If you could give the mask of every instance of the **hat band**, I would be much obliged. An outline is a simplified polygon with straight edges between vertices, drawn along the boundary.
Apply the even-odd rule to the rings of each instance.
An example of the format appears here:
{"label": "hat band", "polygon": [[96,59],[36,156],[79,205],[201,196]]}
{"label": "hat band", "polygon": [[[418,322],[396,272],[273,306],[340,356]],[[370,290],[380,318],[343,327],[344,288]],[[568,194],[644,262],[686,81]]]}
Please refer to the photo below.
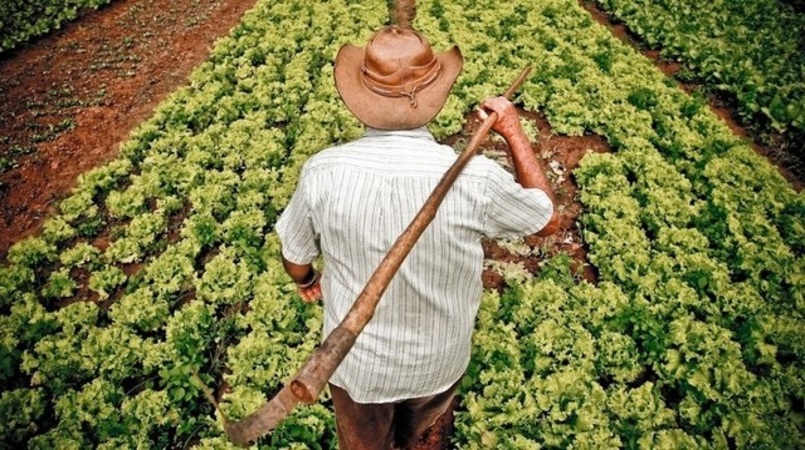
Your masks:
{"label": "hat band", "polygon": [[[441,70],[441,65],[438,59],[434,57],[429,63],[421,66],[409,67],[402,67],[397,71],[391,74],[383,76],[372,71],[367,68],[365,62],[362,63],[361,70],[361,78],[365,86],[377,94],[389,97],[408,97],[412,108],[417,108],[416,93],[429,85],[438,78]],[[402,80],[403,84],[397,84],[383,83],[387,80]],[[414,79],[410,79],[414,76],[418,77]]]}

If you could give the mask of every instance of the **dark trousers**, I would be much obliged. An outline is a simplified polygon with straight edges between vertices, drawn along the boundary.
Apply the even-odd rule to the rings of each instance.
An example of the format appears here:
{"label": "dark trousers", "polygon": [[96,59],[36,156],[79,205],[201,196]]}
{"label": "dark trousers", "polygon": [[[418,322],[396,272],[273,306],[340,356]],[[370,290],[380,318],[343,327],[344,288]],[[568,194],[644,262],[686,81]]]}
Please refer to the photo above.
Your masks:
{"label": "dark trousers", "polygon": [[392,403],[366,404],[354,402],[345,390],[330,384],[331,394],[335,411],[339,450],[388,450],[392,448],[410,449],[415,446],[421,434],[434,424],[439,417],[447,411],[456,393],[458,386],[458,382],[440,394]]}

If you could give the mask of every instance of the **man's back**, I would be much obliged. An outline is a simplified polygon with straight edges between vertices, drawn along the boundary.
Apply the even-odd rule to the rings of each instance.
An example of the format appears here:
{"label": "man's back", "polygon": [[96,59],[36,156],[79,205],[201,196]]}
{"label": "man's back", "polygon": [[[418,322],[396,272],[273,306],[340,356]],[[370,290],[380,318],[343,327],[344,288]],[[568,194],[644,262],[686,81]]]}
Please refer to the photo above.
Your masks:
{"label": "man's back", "polygon": [[[432,223],[424,232],[389,286],[373,318],[331,381],[345,388],[355,400],[367,402],[392,401],[438,393],[452,385],[465,370],[469,357],[471,334],[481,292],[482,250],[480,243],[482,237],[520,236],[541,228],[551,215],[550,202],[542,191],[524,189],[492,161],[478,156],[467,166],[451,188]],[[325,269],[321,284],[325,300],[325,334],[329,333],[342,319],[378,264],[413,218],[456,157],[451,148],[437,144],[425,129],[388,132],[369,131],[365,137],[354,142],[320,152],[306,164],[300,183],[300,190],[323,256]],[[290,259],[308,256],[285,254]]]}

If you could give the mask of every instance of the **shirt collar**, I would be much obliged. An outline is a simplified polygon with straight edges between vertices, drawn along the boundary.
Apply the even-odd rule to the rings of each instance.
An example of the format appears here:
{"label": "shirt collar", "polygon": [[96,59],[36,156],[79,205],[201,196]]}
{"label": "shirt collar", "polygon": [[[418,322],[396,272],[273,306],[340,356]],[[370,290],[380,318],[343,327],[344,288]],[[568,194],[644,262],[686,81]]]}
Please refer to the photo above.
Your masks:
{"label": "shirt collar", "polygon": [[435,139],[425,126],[413,129],[401,130],[380,130],[369,127],[368,126],[364,135],[366,137],[394,136],[424,139],[432,141],[435,141]]}

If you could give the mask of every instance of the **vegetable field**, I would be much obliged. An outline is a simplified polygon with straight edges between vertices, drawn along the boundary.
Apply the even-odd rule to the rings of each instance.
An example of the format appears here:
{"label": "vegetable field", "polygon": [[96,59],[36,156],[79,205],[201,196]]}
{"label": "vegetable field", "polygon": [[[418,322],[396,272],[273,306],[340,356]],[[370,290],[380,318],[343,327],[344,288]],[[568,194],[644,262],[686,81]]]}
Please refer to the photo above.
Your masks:
{"label": "vegetable field", "polygon": [[659,0],[634,1],[602,0],[598,3],[624,21],[651,46],[661,45],[664,57],[681,59],[684,67],[683,78],[704,80],[715,90],[729,92],[735,96],[742,114],[754,119],[758,117],[779,131],[805,131],[805,58],[802,54],[805,37],[800,33],[805,27],[805,16],[792,5],[781,2],[758,0],[747,0],[738,2],[716,1],[700,4]]}
{"label": "vegetable field", "polygon": [[[613,153],[589,153],[573,173],[583,208],[578,222],[599,281],[586,282],[562,255],[543,261],[537,274],[509,270],[507,290],[486,292],[477,322],[473,360],[462,384],[452,445],[465,449],[614,448],[643,449],[793,449],[805,447],[805,200],[749,144],[731,133],[701,98],[687,95],[631,47],[618,41],[573,0],[447,1],[419,1],[415,25],[439,50],[458,43],[467,62],[447,105],[430,129],[442,140],[461,130],[467,112],[482,98],[502,91],[526,64],[534,69],[516,101],[526,109],[545,113],[554,133],[573,136],[595,133],[607,139]],[[122,145],[119,159],[86,173],[40,234],[13,245],[0,272],[0,447],[37,449],[230,448],[213,409],[191,377],[195,371],[215,392],[229,418],[238,419],[255,410],[293,374],[320,339],[321,308],[302,303],[281,265],[274,222],[293,192],[302,164],[317,150],[359,136],[363,130],[338,99],[332,80],[332,59],[342,43],[362,44],[388,18],[386,1],[260,1],[192,74],[189,85],[174,92]],[[259,442],[259,448],[335,448],[334,420],[324,397],[320,404],[296,409],[280,428]]]}

